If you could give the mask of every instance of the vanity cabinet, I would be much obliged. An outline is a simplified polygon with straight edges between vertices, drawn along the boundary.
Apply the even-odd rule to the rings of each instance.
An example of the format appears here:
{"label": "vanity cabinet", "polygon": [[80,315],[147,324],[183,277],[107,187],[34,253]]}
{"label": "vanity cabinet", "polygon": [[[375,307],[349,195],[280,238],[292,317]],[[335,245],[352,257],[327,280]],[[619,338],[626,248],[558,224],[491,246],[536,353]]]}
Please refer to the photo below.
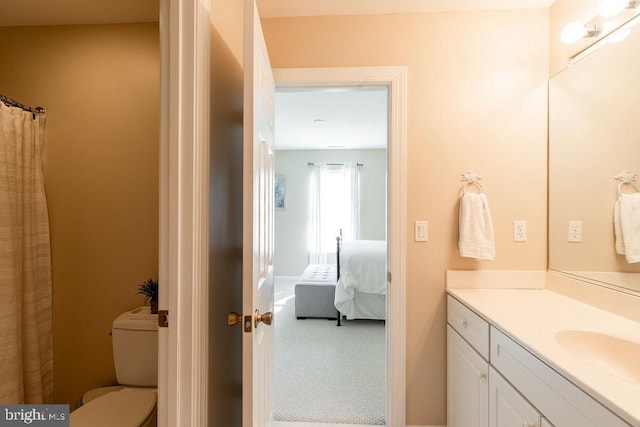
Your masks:
{"label": "vanity cabinet", "polygon": [[447,372],[447,395],[448,399],[447,412],[448,427],[539,427],[541,418],[537,411],[494,369],[489,364],[489,347],[490,327],[488,323],[451,296],[448,300],[447,350],[448,367]]}
{"label": "vanity cabinet", "polygon": [[447,352],[448,356],[447,379],[447,394],[448,402],[447,413],[448,427],[488,427],[488,362],[484,359],[448,324],[447,329]]}
{"label": "vanity cabinet", "polygon": [[489,427],[540,427],[542,418],[533,406],[499,374],[492,366],[489,373]]}
{"label": "vanity cabinet", "polygon": [[455,299],[448,298],[447,353],[448,364],[447,369],[447,396],[448,400],[447,413],[448,427],[488,427],[488,401],[489,393],[488,384],[489,324]]}
{"label": "vanity cabinet", "polygon": [[447,297],[447,339],[447,388],[447,407],[448,427],[604,427],[631,427],[627,423],[504,333],[489,323],[452,296]]}
{"label": "vanity cabinet", "polygon": [[499,330],[492,326],[490,331],[491,349],[490,359],[493,366],[530,402],[539,410],[550,423],[558,427],[571,427],[575,426],[586,427],[629,427],[629,425],[586,393],[543,362],[522,346]]}

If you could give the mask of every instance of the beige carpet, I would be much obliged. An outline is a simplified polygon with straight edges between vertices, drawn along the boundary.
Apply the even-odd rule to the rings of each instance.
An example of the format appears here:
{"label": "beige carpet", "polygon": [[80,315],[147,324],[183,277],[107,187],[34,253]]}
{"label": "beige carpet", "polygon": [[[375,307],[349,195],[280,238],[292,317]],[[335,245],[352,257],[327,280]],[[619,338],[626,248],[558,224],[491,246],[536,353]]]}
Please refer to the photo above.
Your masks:
{"label": "beige carpet", "polygon": [[343,322],[343,327],[337,327],[334,321],[319,319],[296,320],[294,310],[293,286],[296,279],[286,278],[276,278],[275,349],[275,421],[281,421],[381,425],[385,425],[386,394],[385,322],[363,320]]}

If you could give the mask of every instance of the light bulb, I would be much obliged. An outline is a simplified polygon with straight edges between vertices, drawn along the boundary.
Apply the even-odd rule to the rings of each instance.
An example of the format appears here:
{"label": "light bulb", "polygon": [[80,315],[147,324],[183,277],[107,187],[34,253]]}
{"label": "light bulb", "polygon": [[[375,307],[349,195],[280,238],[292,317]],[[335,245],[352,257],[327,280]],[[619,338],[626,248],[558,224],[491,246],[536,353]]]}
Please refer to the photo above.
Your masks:
{"label": "light bulb", "polygon": [[575,42],[587,35],[587,30],[583,23],[578,22],[574,22],[569,24],[565,27],[561,33],[561,40],[565,43],[570,44]]}
{"label": "light bulb", "polygon": [[629,0],[602,0],[599,5],[598,11],[601,16],[608,17],[615,16],[624,9],[629,6]]}

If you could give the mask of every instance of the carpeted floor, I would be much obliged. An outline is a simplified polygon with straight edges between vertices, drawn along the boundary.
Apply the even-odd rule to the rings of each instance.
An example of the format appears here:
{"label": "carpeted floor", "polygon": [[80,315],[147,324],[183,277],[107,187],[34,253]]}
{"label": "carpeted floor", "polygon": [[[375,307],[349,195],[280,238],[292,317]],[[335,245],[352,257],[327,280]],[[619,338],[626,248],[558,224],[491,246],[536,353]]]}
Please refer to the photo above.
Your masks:
{"label": "carpeted floor", "polygon": [[274,322],[275,332],[275,421],[285,421],[385,425],[386,397],[385,322],[363,320],[343,322],[343,327],[337,327],[335,321],[320,319],[296,320],[294,310],[293,286],[296,279],[276,277],[276,302]]}

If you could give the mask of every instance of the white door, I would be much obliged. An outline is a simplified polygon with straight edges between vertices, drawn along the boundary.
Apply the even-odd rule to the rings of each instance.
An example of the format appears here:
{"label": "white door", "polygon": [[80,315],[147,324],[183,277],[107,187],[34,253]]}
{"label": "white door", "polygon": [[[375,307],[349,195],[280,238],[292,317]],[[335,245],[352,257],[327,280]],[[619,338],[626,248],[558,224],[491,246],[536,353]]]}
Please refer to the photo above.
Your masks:
{"label": "white door", "polygon": [[449,427],[487,427],[489,422],[488,411],[488,363],[449,325],[447,325],[447,419]]}
{"label": "white door", "polygon": [[274,100],[275,86],[257,9],[254,0],[244,0],[244,13],[244,113],[243,172],[243,311],[244,315],[243,354],[243,427],[265,427],[271,424],[273,409],[273,330],[270,317],[273,310],[274,162]]}

